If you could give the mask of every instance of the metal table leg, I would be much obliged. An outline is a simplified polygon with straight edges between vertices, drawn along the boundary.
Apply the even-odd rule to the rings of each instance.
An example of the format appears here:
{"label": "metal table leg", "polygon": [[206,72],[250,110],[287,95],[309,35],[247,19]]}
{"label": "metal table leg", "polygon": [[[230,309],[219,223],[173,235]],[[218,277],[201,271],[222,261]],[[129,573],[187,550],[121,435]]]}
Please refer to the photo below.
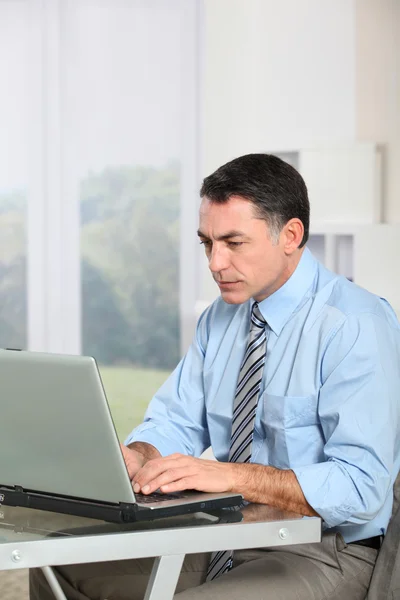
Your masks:
{"label": "metal table leg", "polygon": [[173,598],[185,555],[170,555],[166,556],[156,557],[150,577],[144,600],[173,600]]}
{"label": "metal table leg", "polygon": [[51,567],[48,566],[44,567],[40,567],[49,585],[55,596],[56,600],[67,600],[67,599],[54,573]]}

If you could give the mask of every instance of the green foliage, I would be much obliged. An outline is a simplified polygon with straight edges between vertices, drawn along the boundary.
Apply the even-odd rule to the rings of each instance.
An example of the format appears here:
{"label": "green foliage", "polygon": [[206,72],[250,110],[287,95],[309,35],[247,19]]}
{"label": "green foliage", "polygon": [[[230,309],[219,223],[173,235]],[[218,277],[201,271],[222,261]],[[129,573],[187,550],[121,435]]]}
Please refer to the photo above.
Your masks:
{"label": "green foliage", "polygon": [[[99,173],[90,173],[81,183],[82,328],[83,353],[95,356],[101,364],[112,365],[124,364],[167,369],[174,367],[179,359],[179,167],[172,163],[163,168],[125,166],[105,169]],[[25,347],[26,329],[26,304],[25,201],[22,194],[10,194],[0,198],[0,345]]]}
{"label": "green foliage", "polygon": [[163,169],[144,167],[123,167],[105,170],[97,175],[91,175],[82,183],[81,200],[83,279],[83,350],[105,364],[131,363],[139,366],[172,368],[179,360],[179,245],[178,230],[179,208],[179,169],[172,164]]}
{"label": "green foliage", "polygon": [[26,264],[25,257],[20,256],[9,264],[0,264],[0,348],[26,348],[26,312],[27,312],[25,287],[26,271]]}
{"label": "green foliage", "polygon": [[21,195],[16,193],[0,197],[0,347],[26,348],[26,314],[27,310],[26,293],[26,279],[25,216],[24,205]]}

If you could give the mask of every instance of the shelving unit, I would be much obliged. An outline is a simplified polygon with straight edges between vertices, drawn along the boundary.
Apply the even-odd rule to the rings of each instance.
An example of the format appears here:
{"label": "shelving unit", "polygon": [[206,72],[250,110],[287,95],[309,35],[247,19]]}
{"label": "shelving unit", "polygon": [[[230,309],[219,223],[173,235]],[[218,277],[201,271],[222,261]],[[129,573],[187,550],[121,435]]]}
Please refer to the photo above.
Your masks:
{"label": "shelving unit", "polygon": [[[383,217],[382,180],[382,152],[379,146],[371,142],[358,143],[327,145],[287,152],[274,153],[299,170],[306,182],[311,206],[311,218],[309,247],[319,260],[328,268],[353,280],[357,280],[355,269],[355,238],[365,227],[381,224]],[[357,257],[357,265],[361,261]]]}

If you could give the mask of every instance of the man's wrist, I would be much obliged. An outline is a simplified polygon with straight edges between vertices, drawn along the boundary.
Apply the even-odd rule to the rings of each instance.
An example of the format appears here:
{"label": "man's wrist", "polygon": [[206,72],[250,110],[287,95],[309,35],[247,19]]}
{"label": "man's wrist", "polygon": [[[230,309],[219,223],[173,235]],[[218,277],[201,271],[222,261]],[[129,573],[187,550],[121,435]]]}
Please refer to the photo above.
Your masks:
{"label": "man's wrist", "polygon": [[160,452],[152,445],[146,442],[131,442],[127,447],[137,452],[143,456],[145,462],[157,458],[161,456]]}
{"label": "man's wrist", "polygon": [[245,497],[250,488],[254,485],[253,479],[254,473],[254,469],[252,468],[256,465],[249,465],[249,463],[228,463],[230,467],[231,471],[232,489],[229,491],[236,493],[240,493]]}
{"label": "man's wrist", "polygon": [[283,470],[274,467],[261,465],[252,463],[232,463],[233,485],[231,492],[242,494],[245,499],[251,502],[274,506],[282,510],[286,510],[302,514],[308,516],[319,516],[306,499],[296,477],[295,473],[291,469]]}

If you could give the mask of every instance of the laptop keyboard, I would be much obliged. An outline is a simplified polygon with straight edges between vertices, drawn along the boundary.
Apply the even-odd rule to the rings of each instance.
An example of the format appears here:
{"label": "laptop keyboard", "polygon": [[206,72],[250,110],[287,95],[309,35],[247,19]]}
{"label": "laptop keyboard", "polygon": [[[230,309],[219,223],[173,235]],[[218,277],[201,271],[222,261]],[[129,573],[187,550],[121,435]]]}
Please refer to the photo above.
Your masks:
{"label": "laptop keyboard", "polygon": [[137,503],[149,503],[160,502],[168,500],[174,500],[184,498],[188,495],[181,493],[167,494],[156,492],[151,493],[146,495],[138,493],[135,494],[135,498]]}

